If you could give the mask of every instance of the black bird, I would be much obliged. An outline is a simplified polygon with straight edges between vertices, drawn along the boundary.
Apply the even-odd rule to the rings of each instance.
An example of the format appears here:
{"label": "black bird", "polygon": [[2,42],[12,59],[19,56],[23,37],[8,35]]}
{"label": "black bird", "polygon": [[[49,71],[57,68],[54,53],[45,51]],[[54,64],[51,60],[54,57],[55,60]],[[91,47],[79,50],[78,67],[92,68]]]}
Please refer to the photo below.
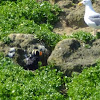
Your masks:
{"label": "black bird", "polygon": [[25,69],[33,70],[38,69],[38,62],[40,61],[40,57],[42,54],[42,52],[37,49],[35,49],[31,52],[33,53],[28,57],[26,59],[26,64]]}

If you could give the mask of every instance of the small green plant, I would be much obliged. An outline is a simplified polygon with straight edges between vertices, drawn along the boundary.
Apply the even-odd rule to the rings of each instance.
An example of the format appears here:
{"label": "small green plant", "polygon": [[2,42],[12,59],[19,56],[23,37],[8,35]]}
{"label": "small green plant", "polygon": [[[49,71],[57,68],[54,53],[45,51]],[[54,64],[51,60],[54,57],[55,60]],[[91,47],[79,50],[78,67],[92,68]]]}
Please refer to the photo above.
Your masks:
{"label": "small green plant", "polygon": [[87,32],[79,31],[80,32],[73,33],[71,37],[74,38],[75,38],[85,43],[89,43],[93,41],[95,38],[94,36]]}

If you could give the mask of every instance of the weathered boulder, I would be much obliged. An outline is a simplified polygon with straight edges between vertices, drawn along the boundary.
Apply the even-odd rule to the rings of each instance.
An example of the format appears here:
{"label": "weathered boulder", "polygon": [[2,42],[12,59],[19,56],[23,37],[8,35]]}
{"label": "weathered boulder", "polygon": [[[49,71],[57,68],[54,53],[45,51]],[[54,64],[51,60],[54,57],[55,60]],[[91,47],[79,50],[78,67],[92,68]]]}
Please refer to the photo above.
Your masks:
{"label": "weathered boulder", "polygon": [[67,23],[66,21],[67,25],[68,26],[73,28],[74,26],[74,28],[85,27],[87,26],[84,21],[84,14],[85,10],[84,12],[84,7],[75,7],[77,8],[71,11],[70,12],[68,15],[67,17],[66,15],[66,19]]}
{"label": "weathered boulder", "polygon": [[[11,34],[7,37],[9,37],[11,41],[9,44],[5,44],[2,42],[0,42],[0,52],[4,52],[5,55],[10,55],[13,59],[15,62],[24,67],[26,64],[25,59],[26,55],[30,55],[31,54],[33,49],[37,48],[38,50],[43,52],[43,54],[40,59],[41,60],[43,65],[46,65],[48,56],[49,56],[49,52],[50,53],[48,49],[46,48],[44,43],[35,38],[35,36],[31,34]],[[12,49],[16,49],[15,50],[14,52],[11,51]],[[15,52],[15,55],[14,53]]]}
{"label": "weathered boulder", "polygon": [[66,27],[67,23],[65,22],[67,22],[66,15],[67,17],[72,9],[73,12],[73,0],[59,0],[55,3],[62,9],[62,11],[59,16],[60,21],[57,22],[55,26],[55,28],[61,28]]}
{"label": "weathered boulder", "polygon": [[56,46],[54,50],[51,54],[49,58],[48,59],[48,63],[51,63],[55,65],[55,66],[66,74],[68,75],[72,75],[71,74],[73,71],[77,72],[81,72],[84,67],[87,67],[95,65],[96,63],[100,58],[100,39],[97,40],[93,42],[92,46],[86,47],[88,46],[85,46],[77,40],[75,39],[66,39],[64,40],[59,42]]}

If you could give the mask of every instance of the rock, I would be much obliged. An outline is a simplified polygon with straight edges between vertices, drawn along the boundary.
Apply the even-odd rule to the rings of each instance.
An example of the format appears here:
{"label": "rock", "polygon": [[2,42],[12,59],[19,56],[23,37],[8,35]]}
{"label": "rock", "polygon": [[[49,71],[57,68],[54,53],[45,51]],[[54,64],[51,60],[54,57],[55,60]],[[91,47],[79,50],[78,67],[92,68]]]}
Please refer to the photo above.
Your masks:
{"label": "rock", "polygon": [[25,48],[23,49],[27,48],[26,49],[29,48],[30,44],[34,44],[38,43],[38,40],[33,36],[35,35],[29,34],[11,34],[8,36],[12,42],[11,41],[10,46],[14,47],[15,46],[22,48]]}
{"label": "rock", "polygon": [[[84,20],[85,6],[78,7],[80,6],[76,5],[76,6],[72,11],[70,8],[70,13],[69,13],[67,17],[66,15],[66,18],[67,22],[66,22],[68,26],[73,27],[79,28],[82,27],[86,27],[87,26],[84,21]],[[100,1],[96,1],[93,3],[93,7],[95,11],[96,9],[96,12],[100,12],[99,5],[100,7]]]}
{"label": "rock", "polygon": [[62,10],[63,8],[62,12],[61,12],[59,17],[60,21],[56,23],[55,28],[61,28],[66,27],[67,23],[66,25],[67,19],[66,21],[66,16],[69,15],[71,8],[72,10],[73,4],[72,0],[62,0],[64,1],[60,0],[57,2],[57,4]]}
{"label": "rock", "polygon": [[59,42],[56,46],[54,50],[51,54],[49,58],[48,59],[48,64],[52,64],[51,63],[55,65],[56,67],[62,71],[67,75],[71,75],[71,74],[73,71],[77,72],[81,72],[84,67],[94,66],[96,63],[100,58],[100,39],[97,40],[93,42],[92,46],[88,48],[88,47],[85,46],[77,40],[73,39],[66,39],[64,40]]}
{"label": "rock", "polygon": [[72,0],[62,0],[64,1],[60,0],[57,2],[56,1],[57,5],[59,5],[60,8],[64,9],[65,8],[69,8],[73,6],[73,4]]}
{"label": "rock", "polygon": [[84,7],[76,7],[76,9],[71,11],[68,15],[67,17],[66,15],[66,19],[67,23],[66,21],[67,25],[68,26],[73,28],[74,26],[74,28],[85,27],[87,26],[84,21],[84,15],[85,11],[84,13]]}
{"label": "rock", "polygon": [[50,52],[46,46],[45,48],[45,43],[42,42],[35,38],[35,36],[31,34],[11,34],[7,37],[9,37],[11,41],[9,44],[5,44],[2,42],[0,42],[0,52],[4,52],[5,56],[7,55],[8,57],[13,58],[14,61],[20,65],[24,67],[25,65],[26,67],[25,56],[25,55],[29,56],[36,47],[40,52],[41,50],[43,54],[40,58],[40,60],[44,66],[45,65],[47,64],[47,59],[50,54]]}
{"label": "rock", "polygon": [[[59,0],[57,3],[57,4],[62,10],[62,14],[61,12],[59,18],[60,20],[54,27],[53,31],[56,33],[61,34],[65,34],[69,35],[76,32],[81,30],[85,31],[90,32],[93,34],[93,29],[87,26],[84,21],[84,12],[85,8],[84,4],[83,6],[78,6],[78,3],[81,1],[79,0]],[[100,1],[98,0],[92,0],[93,2],[93,7],[96,12],[100,13]]]}

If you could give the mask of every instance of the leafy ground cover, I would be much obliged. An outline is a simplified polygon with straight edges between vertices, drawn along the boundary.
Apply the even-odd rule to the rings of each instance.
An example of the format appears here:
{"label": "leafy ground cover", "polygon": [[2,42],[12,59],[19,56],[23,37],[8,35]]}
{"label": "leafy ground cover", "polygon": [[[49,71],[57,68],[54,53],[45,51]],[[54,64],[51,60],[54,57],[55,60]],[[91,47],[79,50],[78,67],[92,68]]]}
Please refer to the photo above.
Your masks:
{"label": "leafy ground cover", "polygon": [[7,58],[3,56],[0,56],[0,100],[60,100],[65,100],[65,97],[60,92],[62,84],[62,78],[63,74],[55,69],[51,67],[53,66],[46,66],[42,67],[34,72],[33,71],[29,71],[25,70],[21,67],[17,65],[14,64],[11,59]]}
{"label": "leafy ground cover", "polygon": [[69,89],[68,90],[68,94],[69,98],[67,99],[72,100],[99,100],[100,96],[100,62],[94,67],[91,66],[90,68],[86,69],[83,70],[81,74],[77,75],[78,74],[74,75],[73,76],[71,79],[71,82],[67,85]]}
{"label": "leafy ground cover", "polygon": [[[0,40],[4,41],[5,42],[9,42],[9,39],[7,37],[8,34],[13,33],[19,33],[32,34],[36,35],[36,37],[40,40],[42,40],[46,42],[44,43],[50,47],[50,48],[54,48],[55,44],[61,40],[62,40],[63,37],[52,32],[53,28],[53,25],[59,20],[58,17],[58,16],[61,11],[61,9],[56,5],[52,5],[48,2],[47,1],[41,2],[40,3],[35,1],[35,0],[4,0],[6,1],[1,1],[0,8]],[[57,41],[54,41],[55,40]]]}
{"label": "leafy ground cover", "polygon": [[85,43],[90,43],[96,39],[96,37],[94,37],[91,33],[82,31],[78,31],[78,32],[73,33],[71,37],[72,38],[76,38],[76,39],[81,41]]}
{"label": "leafy ground cover", "polygon": [[[31,100],[99,100],[100,96],[100,63],[99,61],[95,67],[93,67],[87,68],[82,71],[83,72],[79,74],[73,73],[72,77],[70,77],[64,76],[64,74],[56,69],[52,66],[48,65],[49,66],[43,66],[38,69],[35,71],[31,71],[25,70],[21,67],[13,63],[11,59],[7,58],[0,54],[0,99],[3,100],[28,100],[26,99]],[[63,85],[65,85],[67,92],[64,93],[64,94],[61,92],[63,87]]]}
{"label": "leafy ground cover", "polygon": [[[98,63],[95,67],[91,67],[87,69],[85,69],[79,74],[75,74],[71,77],[64,76],[63,73],[54,68],[55,67],[50,65],[46,66],[43,66],[38,69],[35,71],[31,71],[25,70],[21,67],[20,66],[13,63],[11,59],[4,57],[1,53],[0,55],[0,100],[99,100],[100,96],[100,74],[100,65],[99,61]],[[38,39],[44,41],[47,45],[53,49],[56,44],[58,42],[66,37],[55,34],[52,32],[53,26],[56,22],[58,19],[59,12],[62,11],[55,5],[53,6],[47,2],[43,2],[39,3],[33,0],[2,0],[4,1],[0,1],[0,40],[4,41],[5,43],[9,43],[10,39],[6,36],[11,33],[26,33],[35,34]],[[72,37],[69,38],[75,38],[82,41],[83,42],[88,43],[94,40],[95,38],[89,33],[84,32],[80,32],[74,33]],[[65,86],[67,91],[63,95],[62,90],[63,86]]]}

